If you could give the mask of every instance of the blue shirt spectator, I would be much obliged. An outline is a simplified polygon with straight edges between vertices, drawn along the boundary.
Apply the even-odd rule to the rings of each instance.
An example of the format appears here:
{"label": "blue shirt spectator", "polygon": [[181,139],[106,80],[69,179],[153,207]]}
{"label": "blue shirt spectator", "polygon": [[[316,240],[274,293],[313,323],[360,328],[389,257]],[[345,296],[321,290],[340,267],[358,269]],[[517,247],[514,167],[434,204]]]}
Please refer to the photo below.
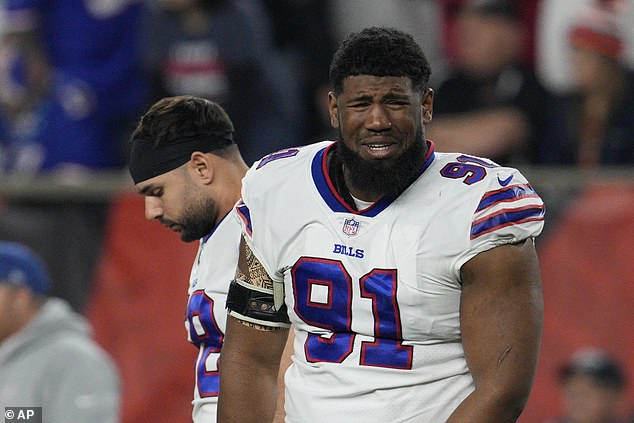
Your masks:
{"label": "blue shirt spectator", "polygon": [[[138,0],[111,1],[107,0],[5,0],[6,30],[3,39],[3,47],[11,59],[5,66],[4,83],[9,88],[2,97],[5,150],[17,155],[6,160],[5,170],[29,171],[34,172],[52,170],[67,164],[79,165],[92,169],[104,169],[120,167],[125,163],[123,151],[124,139],[145,103],[145,92],[139,58],[139,34],[144,5]],[[38,152],[25,168],[15,168],[27,145],[30,152]]]}

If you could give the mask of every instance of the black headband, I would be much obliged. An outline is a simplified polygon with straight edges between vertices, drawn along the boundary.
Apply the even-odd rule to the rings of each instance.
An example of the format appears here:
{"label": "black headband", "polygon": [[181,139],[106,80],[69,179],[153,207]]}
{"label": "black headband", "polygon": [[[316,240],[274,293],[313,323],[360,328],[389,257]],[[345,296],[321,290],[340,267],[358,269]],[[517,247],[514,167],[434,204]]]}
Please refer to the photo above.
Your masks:
{"label": "black headband", "polygon": [[129,170],[135,184],[157,176],[172,170],[188,162],[193,152],[198,151],[205,153],[220,149],[233,144],[233,137],[231,132],[215,132],[197,133],[193,135],[184,135],[172,143],[155,146],[153,141],[142,139],[135,139],[131,147],[129,165]]}

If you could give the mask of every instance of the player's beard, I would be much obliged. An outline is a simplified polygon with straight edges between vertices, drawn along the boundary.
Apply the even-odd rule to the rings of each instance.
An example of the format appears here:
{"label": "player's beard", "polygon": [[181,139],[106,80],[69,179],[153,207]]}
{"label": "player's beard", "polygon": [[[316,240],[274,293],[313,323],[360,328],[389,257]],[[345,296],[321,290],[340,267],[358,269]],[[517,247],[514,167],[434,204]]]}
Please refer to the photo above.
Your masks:
{"label": "player's beard", "polygon": [[[425,159],[426,146],[421,127],[418,128],[413,144],[397,156],[386,159],[364,159],[346,146],[344,142],[340,142],[338,146],[338,154],[349,176],[349,180],[355,189],[363,192],[367,192],[382,196],[396,196],[406,189],[419,172]],[[341,132],[339,135],[341,140]]]}
{"label": "player's beard", "polygon": [[206,197],[202,197],[197,201],[193,201],[183,210],[182,217],[178,223],[181,228],[181,232],[180,236],[182,241],[189,242],[197,240],[205,236],[211,232],[216,224],[218,213],[218,207],[216,203],[213,199]]}

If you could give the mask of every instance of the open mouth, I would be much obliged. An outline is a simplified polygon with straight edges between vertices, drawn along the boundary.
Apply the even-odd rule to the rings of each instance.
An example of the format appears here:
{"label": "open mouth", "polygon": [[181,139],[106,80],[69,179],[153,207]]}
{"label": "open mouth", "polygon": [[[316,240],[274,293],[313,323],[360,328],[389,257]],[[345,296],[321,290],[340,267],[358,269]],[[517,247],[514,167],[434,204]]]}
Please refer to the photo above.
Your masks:
{"label": "open mouth", "polygon": [[367,147],[372,151],[379,151],[386,150],[393,144],[389,144],[385,143],[387,144],[368,144]]}
{"label": "open mouth", "polygon": [[387,158],[392,156],[397,153],[398,148],[398,144],[393,142],[388,142],[384,140],[378,141],[374,142],[366,142],[362,144],[362,147],[365,151],[365,155],[370,158],[377,159]]}

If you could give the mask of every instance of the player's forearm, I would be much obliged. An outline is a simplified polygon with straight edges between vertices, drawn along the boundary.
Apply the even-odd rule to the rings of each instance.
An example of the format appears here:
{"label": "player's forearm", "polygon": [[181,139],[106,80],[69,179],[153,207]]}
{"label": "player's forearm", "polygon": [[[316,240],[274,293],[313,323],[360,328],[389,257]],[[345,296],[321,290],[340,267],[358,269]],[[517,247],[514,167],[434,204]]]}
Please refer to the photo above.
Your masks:
{"label": "player's forearm", "polygon": [[227,354],[223,351],[221,367],[220,390],[218,406],[218,423],[256,423],[272,421],[275,413],[277,390],[277,368],[269,368],[239,360],[229,359],[225,360]]}
{"label": "player's forearm", "polygon": [[446,423],[515,423],[523,410],[528,398],[528,390],[521,392],[504,392],[488,390],[484,387],[480,387],[470,394],[451,415]]}
{"label": "player's forearm", "polygon": [[275,412],[277,389],[277,381],[280,359],[288,334],[287,330],[268,331],[258,330],[243,323],[233,317],[228,316],[225,337],[220,359],[220,389],[218,407],[218,423],[234,423],[271,422]]}

